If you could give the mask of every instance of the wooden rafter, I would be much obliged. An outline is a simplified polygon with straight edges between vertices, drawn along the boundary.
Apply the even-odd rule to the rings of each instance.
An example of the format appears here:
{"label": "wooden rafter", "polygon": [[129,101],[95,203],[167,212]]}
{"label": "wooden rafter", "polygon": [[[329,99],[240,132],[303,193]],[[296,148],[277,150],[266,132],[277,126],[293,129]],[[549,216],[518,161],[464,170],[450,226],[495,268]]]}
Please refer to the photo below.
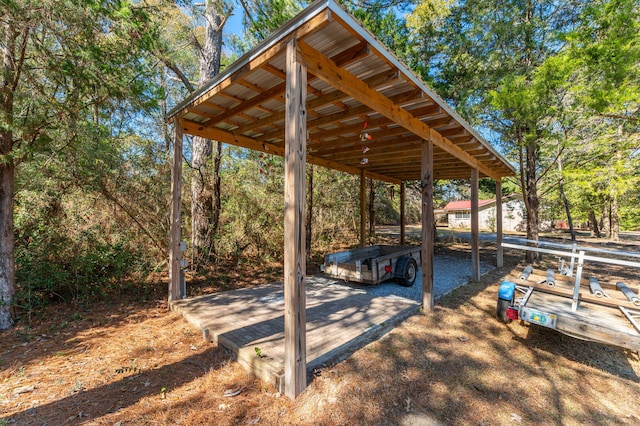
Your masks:
{"label": "wooden rafter", "polygon": [[[412,155],[418,155],[418,149],[412,150],[409,145],[433,135],[434,168],[450,176],[459,172],[468,177],[470,168],[477,168],[482,175],[494,177],[513,174],[513,169],[467,124],[431,90],[423,84],[379,43],[329,0],[324,6],[312,7],[313,12],[284,30],[279,31],[258,49],[226,69],[217,79],[172,111],[170,115],[183,115],[186,121],[214,128],[225,133],[226,140],[254,140],[250,144],[271,147],[284,146],[284,102],[285,72],[284,47],[289,40],[299,39],[298,60],[307,62],[307,147],[312,157],[359,173],[363,156],[359,139],[364,123],[368,124],[367,131],[374,139],[365,143],[371,148],[367,158],[372,162],[364,166],[368,173],[375,172],[387,178],[416,178]],[[385,161],[383,152],[388,153],[389,160]],[[324,67],[319,73],[316,66]]]}
{"label": "wooden rafter", "polygon": [[461,149],[424,123],[386,97],[371,88],[347,71],[336,66],[331,60],[303,41],[299,41],[298,46],[298,53],[301,61],[310,72],[347,94],[411,131],[417,135],[426,139],[430,138],[434,144],[474,168],[478,169],[488,176],[498,178],[499,176],[496,172],[479,163],[475,158]]}
{"label": "wooden rafter", "polygon": [[174,116],[182,116],[209,99],[234,84],[236,80],[256,69],[261,67],[275,56],[281,54],[284,50],[286,45],[291,38],[306,36],[315,33],[319,31],[331,22],[331,12],[327,10],[318,14],[308,21],[298,27],[295,33],[281,39],[267,49],[260,55],[246,64],[238,70],[224,79],[220,81],[214,86],[201,93],[190,102],[173,113]]}
{"label": "wooden rafter", "polygon": [[[310,151],[317,155],[321,155],[325,158],[331,158],[331,156],[338,156],[338,157],[351,155],[355,152],[360,152],[363,146],[366,146],[373,150],[378,149],[384,149],[389,145],[389,140],[383,139],[377,139],[364,144],[358,139],[357,140],[344,138],[337,141],[333,141],[330,143],[317,143],[309,144]],[[393,142],[394,144],[394,152],[397,150],[404,150],[408,147],[421,143],[421,140],[413,135],[409,135],[396,138]]]}
{"label": "wooden rafter", "polygon": [[[204,123],[207,128],[225,120],[228,118],[257,106],[264,102],[275,98],[281,95],[285,87],[286,83],[283,81],[247,100],[239,100],[238,105],[233,108],[228,109],[223,113],[212,118]],[[332,60],[341,66],[345,65],[368,54],[368,45],[365,43],[360,43],[344,51],[333,57]],[[267,68],[273,73],[284,79],[285,73],[271,65]],[[223,90],[218,94],[222,96],[227,96]],[[317,95],[322,95],[319,91],[312,92]],[[310,83],[313,79],[312,77],[309,81]]]}
{"label": "wooden rafter", "polygon": [[[215,127],[207,128],[198,123],[187,120],[183,120],[183,127],[184,132],[195,136],[199,136],[257,151],[280,156],[284,156],[284,147],[264,142],[261,143],[249,137],[242,135],[238,135],[219,129]],[[319,157],[307,155],[307,162],[313,164],[332,169],[358,175],[360,174],[360,167],[355,167],[346,165]],[[367,177],[386,182],[398,184],[400,180],[383,174],[367,171]]]}
{"label": "wooden rafter", "polygon": [[[234,133],[242,134],[252,130],[260,128],[271,123],[283,121],[285,116],[283,110],[270,116],[265,117],[246,124],[234,130]],[[312,111],[316,109],[348,98],[348,95],[338,91],[333,92],[308,100],[307,109]],[[365,80],[374,87],[384,84],[397,77],[397,72],[386,71]],[[352,109],[350,113],[354,116],[372,111],[369,107],[364,106],[360,106]],[[341,114],[350,114],[343,110]],[[335,118],[330,119],[335,121]]]}

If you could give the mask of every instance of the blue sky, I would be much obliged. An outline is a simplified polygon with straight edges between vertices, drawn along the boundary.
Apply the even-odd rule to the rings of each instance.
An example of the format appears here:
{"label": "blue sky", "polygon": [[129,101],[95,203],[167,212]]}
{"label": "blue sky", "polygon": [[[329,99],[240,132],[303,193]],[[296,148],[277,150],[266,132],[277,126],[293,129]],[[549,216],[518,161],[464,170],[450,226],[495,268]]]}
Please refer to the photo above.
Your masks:
{"label": "blue sky", "polygon": [[228,20],[224,28],[226,33],[230,35],[232,34],[241,35],[243,30],[242,29],[242,16],[243,12],[240,6],[236,5],[233,12],[232,16]]}

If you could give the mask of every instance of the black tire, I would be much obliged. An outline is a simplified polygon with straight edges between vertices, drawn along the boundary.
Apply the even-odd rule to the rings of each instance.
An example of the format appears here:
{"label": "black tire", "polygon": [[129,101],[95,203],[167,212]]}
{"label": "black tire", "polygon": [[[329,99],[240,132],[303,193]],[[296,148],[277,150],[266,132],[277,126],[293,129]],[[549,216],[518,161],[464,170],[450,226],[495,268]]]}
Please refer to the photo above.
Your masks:
{"label": "black tire", "polygon": [[507,310],[511,305],[511,301],[506,299],[498,298],[496,310],[496,318],[503,323],[507,324],[513,321],[507,317]]}
{"label": "black tire", "polygon": [[399,258],[396,263],[394,276],[400,285],[407,287],[412,286],[415,282],[417,277],[417,273],[418,269],[416,261],[412,257],[404,256]]}

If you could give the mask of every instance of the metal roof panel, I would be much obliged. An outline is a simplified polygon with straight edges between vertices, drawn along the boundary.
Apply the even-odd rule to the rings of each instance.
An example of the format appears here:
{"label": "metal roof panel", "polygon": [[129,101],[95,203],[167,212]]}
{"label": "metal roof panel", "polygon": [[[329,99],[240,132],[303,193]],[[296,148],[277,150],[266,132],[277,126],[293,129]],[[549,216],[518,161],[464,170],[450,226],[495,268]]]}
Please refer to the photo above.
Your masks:
{"label": "metal roof panel", "polygon": [[[266,142],[282,145],[284,136],[285,58],[286,43],[295,37],[301,39],[322,57],[335,59],[327,63],[329,69],[334,69],[368,89],[371,98],[364,98],[350,86],[341,85],[327,75],[308,75],[308,113],[309,151],[320,159],[349,166],[354,172],[362,168],[378,177],[388,176],[391,180],[420,178],[420,135],[430,126],[439,138],[434,145],[434,175],[445,177],[469,177],[472,163],[493,176],[514,175],[514,169],[465,121],[356,20],[332,0],[321,0],[314,3],[221,73],[174,108],[167,117],[179,116],[197,124],[187,126],[189,131],[204,134],[214,134],[229,143],[267,149]],[[362,147],[371,144],[371,161],[362,166]],[[382,104],[371,101],[378,98],[392,103],[394,109],[384,112],[379,109]],[[361,133],[368,133],[371,139],[361,139]],[[240,144],[239,135],[249,138]],[[321,74],[327,70],[312,68]],[[369,124],[368,130],[364,130],[365,122]]]}

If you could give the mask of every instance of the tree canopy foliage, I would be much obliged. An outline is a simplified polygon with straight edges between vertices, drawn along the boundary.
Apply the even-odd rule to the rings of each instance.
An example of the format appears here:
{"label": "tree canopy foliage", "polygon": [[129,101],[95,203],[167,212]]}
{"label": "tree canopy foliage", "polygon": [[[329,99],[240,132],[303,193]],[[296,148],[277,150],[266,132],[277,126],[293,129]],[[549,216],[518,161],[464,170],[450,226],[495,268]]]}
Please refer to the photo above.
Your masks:
{"label": "tree canopy foliage", "polygon": [[[80,259],[96,249],[109,251],[126,247],[119,235],[110,235],[103,229],[93,229],[98,238],[78,238],[70,232],[65,216],[71,210],[83,216],[90,212],[78,212],[80,204],[89,204],[94,193],[120,201],[120,183],[129,184],[126,173],[116,173],[128,168],[127,151],[134,136],[131,115],[153,113],[163,93],[148,77],[154,72],[145,52],[152,50],[157,36],[157,27],[145,9],[126,1],[13,1],[2,3],[2,26],[0,30],[3,60],[0,114],[1,157],[0,225],[3,237],[0,252],[0,288],[2,292],[0,329],[10,325],[12,300],[15,291],[14,258],[14,235],[18,237],[17,244],[18,279],[26,288],[35,281],[23,275],[33,272],[31,260],[38,259],[43,272],[38,281],[55,280],[55,272],[48,274],[47,262],[64,270],[64,250]],[[131,218],[143,219],[135,214],[141,205],[126,210]],[[75,273],[67,269],[58,276],[70,282],[64,273]],[[83,221],[92,222],[90,228],[99,225],[85,216]],[[14,213],[18,229],[14,230]]]}
{"label": "tree canopy foliage", "polygon": [[[616,202],[634,199],[634,195],[616,190],[615,178],[632,182],[637,175],[638,124],[639,112],[638,10],[635,1],[577,1],[545,2],[512,0],[504,2],[470,0],[454,3],[428,0],[419,3],[408,19],[416,56],[425,62],[420,68],[428,81],[470,121],[475,124],[519,166],[520,189],[525,197],[528,213],[528,237],[536,239],[540,221],[561,218],[562,212],[552,208],[552,200],[562,198],[566,187],[570,199],[563,200],[579,220],[584,221],[594,212],[605,222],[617,221]],[[591,194],[579,194],[579,180],[583,181]],[[615,238],[618,232],[615,224],[609,227],[609,234]],[[593,179],[605,169],[609,178]],[[627,185],[625,189],[637,192],[637,185]]]}

